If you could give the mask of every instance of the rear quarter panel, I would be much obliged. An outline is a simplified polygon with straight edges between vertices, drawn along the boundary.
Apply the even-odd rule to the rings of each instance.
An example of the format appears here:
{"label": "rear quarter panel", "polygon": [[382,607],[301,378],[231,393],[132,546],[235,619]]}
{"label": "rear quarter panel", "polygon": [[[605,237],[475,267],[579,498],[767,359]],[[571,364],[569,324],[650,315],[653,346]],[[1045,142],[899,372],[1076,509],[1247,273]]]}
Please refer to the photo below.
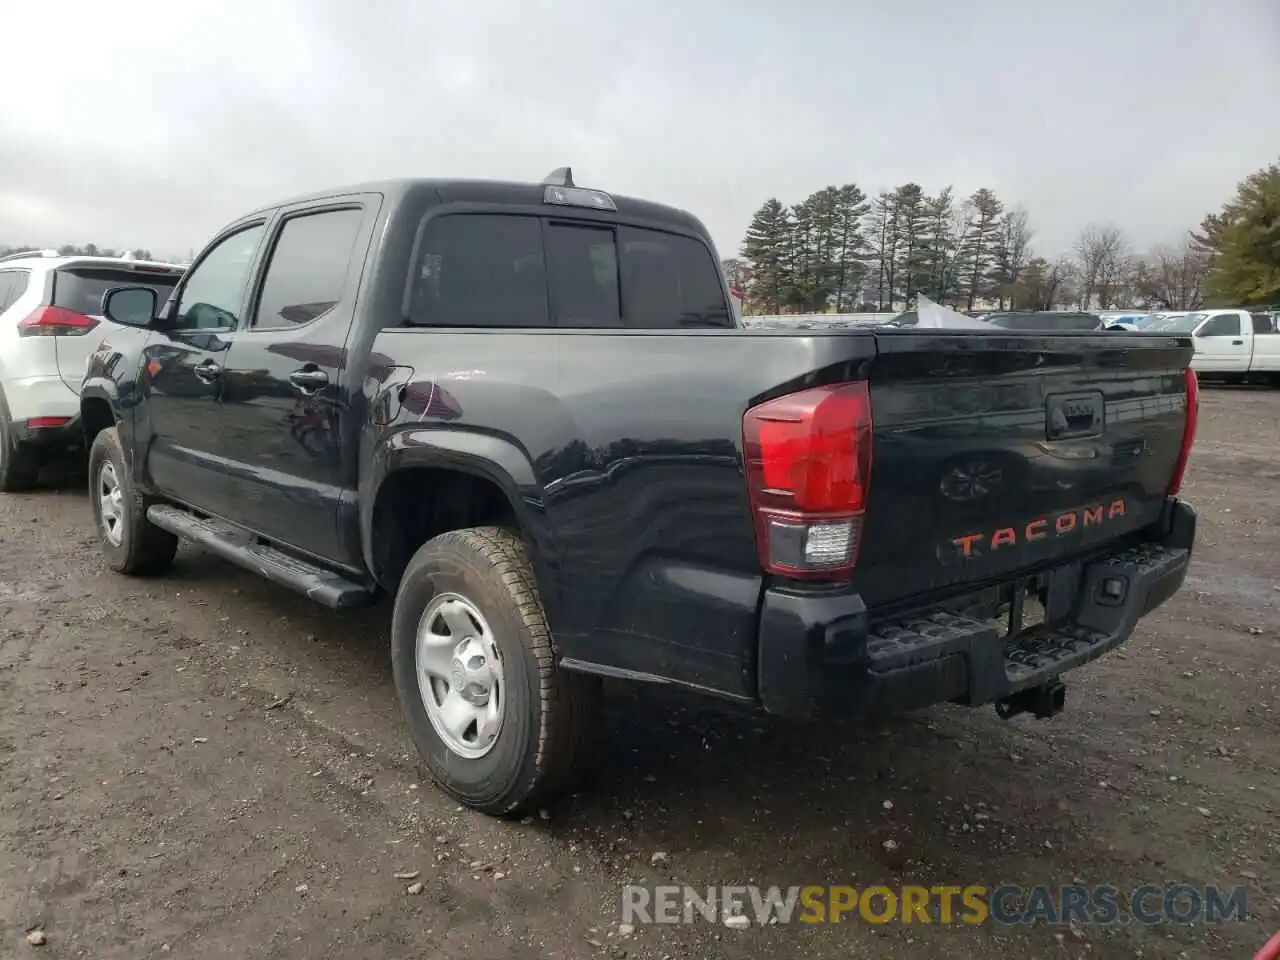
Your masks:
{"label": "rear quarter panel", "polygon": [[802,336],[744,332],[495,331],[387,330],[376,337],[373,354],[413,367],[398,420],[373,441],[448,457],[449,434],[461,431],[495,439],[521,456],[528,468],[515,483],[528,537],[535,544],[539,589],[563,656],[673,678],[747,697],[761,578],[742,470],[741,425],[746,406],[768,394],[797,388],[811,381],[852,377],[874,348],[871,336]]}

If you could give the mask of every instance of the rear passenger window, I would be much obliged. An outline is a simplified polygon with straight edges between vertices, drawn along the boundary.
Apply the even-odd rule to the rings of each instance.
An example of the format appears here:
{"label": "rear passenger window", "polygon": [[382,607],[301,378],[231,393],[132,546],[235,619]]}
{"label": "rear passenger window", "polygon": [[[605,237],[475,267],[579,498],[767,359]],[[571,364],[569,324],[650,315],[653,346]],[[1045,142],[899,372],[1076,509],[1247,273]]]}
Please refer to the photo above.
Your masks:
{"label": "rear passenger window", "polygon": [[363,220],[363,210],[356,208],[298,215],[285,220],[268,263],[261,296],[253,325],[257,329],[286,328],[314,320],[334,308],[340,300],[345,286],[354,247]]}
{"label": "rear passenger window", "polygon": [[11,270],[0,272],[0,312],[9,309],[27,290],[29,274],[25,271]]}
{"label": "rear passenger window", "polygon": [[549,325],[540,220],[534,217],[484,214],[459,214],[437,217],[428,224],[411,282],[407,321],[413,324],[437,326],[498,327],[544,327]]}
{"label": "rear passenger window", "polygon": [[1223,314],[1213,317],[1202,329],[1199,336],[1204,337],[1219,337],[1232,336],[1237,337],[1241,335],[1241,324],[1239,314]]}
{"label": "rear passenger window", "polygon": [[1275,326],[1271,317],[1265,314],[1255,314],[1251,315],[1253,331],[1256,334],[1265,334],[1274,332]]}

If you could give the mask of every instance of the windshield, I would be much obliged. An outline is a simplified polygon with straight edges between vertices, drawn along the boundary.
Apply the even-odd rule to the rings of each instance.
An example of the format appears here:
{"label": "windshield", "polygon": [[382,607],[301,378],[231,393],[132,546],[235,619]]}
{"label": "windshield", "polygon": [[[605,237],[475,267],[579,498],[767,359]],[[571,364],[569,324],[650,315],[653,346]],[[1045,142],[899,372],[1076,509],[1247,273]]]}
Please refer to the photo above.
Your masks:
{"label": "windshield", "polygon": [[1152,329],[1160,331],[1189,333],[1194,331],[1195,327],[1208,315],[1201,313],[1195,313],[1177,317],[1171,318],[1153,326]]}

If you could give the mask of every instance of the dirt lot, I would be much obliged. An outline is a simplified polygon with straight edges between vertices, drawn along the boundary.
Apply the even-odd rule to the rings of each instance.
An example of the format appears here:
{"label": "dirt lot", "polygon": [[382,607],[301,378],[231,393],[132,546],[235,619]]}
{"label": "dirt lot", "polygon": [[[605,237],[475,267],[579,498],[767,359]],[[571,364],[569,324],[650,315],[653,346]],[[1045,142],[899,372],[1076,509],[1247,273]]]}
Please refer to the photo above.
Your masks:
{"label": "dirt lot", "polygon": [[[141,583],[102,572],[80,481],[0,501],[0,957],[570,957],[691,958],[1248,957],[1280,924],[1280,449],[1280,392],[1209,390],[1187,494],[1202,512],[1198,553],[1186,589],[1145,623],[1122,651],[1079,672],[1069,684],[1067,712],[1050,722],[998,720],[991,710],[936,709],[873,728],[802,729],[626,688],[611,696],[612,752],[594,789],[527,823],[501,823],[461,810],[423,781],[397,713],[386,649],[387,609],[339,617],[212,558],[186,548],[169,578]],[[1220,926],[1001,929],[964,926],[783,925],[735,930],[708,924],[617,932],[621,884],[670,883],[977,883],[1248,884],[1252,920]],[[26,932],[40,927],[48,945],[29,947]],[[420,870],[421,894],[407,893],[409,872]]]}

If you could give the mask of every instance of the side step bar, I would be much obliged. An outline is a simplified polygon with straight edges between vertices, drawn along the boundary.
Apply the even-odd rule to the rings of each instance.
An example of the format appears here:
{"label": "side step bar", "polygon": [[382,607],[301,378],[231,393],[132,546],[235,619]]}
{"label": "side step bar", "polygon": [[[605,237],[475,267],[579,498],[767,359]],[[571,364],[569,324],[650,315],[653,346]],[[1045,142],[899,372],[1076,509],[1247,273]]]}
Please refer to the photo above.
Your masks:
{"label": "side step bar", "polygon": [[334,610],[370,605],[375,594],[368,588],[312,563],[292,556],[257,540],[249,533],[231,525],[197,517],[182,509],[167,505],[153,505],[147,509],[147,519],[156,526],[195,543],[222,558],[300,593]]}

